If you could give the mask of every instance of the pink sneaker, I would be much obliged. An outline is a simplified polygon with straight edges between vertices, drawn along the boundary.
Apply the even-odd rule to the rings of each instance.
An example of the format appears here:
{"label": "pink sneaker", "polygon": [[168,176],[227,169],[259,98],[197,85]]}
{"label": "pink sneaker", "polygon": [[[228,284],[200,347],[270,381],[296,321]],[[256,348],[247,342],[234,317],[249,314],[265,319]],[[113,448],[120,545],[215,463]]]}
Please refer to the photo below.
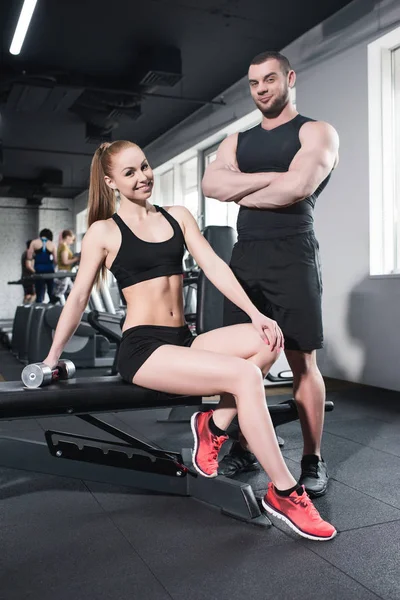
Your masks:
{"label": "pink sneaker", "polygon": [[228,439],[228,435],[219,436],[215,435],[210,431],[209,424],[213,411],[206,412],[197,412],[192,415],[191,422],[191,426],[194,438],[194,449],[192,455],[192,459],[193,465],[199,474],[205,477],[212,478],[217,476],[218,472],[218,454],[224,442]]}

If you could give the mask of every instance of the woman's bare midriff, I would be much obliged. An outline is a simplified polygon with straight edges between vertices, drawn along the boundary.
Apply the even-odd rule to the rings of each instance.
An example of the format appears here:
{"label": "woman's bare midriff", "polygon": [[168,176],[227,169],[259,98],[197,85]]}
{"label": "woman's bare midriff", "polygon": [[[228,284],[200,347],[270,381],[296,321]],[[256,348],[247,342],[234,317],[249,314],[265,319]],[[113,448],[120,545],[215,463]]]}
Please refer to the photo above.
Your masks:
{"label": "woman's bare midriff", "polygon": [[183,326],[185,324],[183,304],[183,296],[182,292],[183,280],[182,275],[174,275],[160,277],[139,283],[122,290],[127,304],[127,313],[124,325],[123,330],[140,325],[153,325],[175,327]]}

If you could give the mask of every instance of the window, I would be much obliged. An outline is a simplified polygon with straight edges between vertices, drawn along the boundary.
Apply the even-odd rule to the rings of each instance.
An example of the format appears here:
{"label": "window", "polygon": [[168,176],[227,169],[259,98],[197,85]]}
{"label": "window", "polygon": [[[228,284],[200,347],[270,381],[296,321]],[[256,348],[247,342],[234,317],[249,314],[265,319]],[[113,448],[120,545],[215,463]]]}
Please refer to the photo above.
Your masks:
{"label": "window", "polygon": [[196,156],[180,164],[182,203],[189,210],[197,221],[198,220],[200,211],[199,210],[199,193],[198,188],[199,184],[198,169],[198,159],[196,154]]}
{"label": "window", "polygon": [[400,273],[400,27],[368,45],[369,102],[369,147],[370,169],[370,275],[391,275]]}
{"label": "window", "polygon": [[[232,202],[225,203],[211,198],[205,197],[205,226],[214,225],[228,225],[236,229],[236,223],[239,207],[236,203]],[[218,146],[217,146],[204,151],[204,169],[206,169],[209,164],[215,160]]]}
{"label": "window", "polygon": [[174,187],[174,169],[170,169],[159,176],[158,185],[158,201],[160,205],[169,205],[178,204],[175,200]]}
{"label": "window", "polygon": [[172,204],[185,205],[193,214],[201,228],[207,225],[229,225],[236,229],[236,220],[239,207],[234,203],[222,203],[216,200],[203,197],[201,189],[201,173],[210,162],[215,159],[217,148],[224,137],[233,133],[244,130],[255,125],[260,122],[260,112],[255,110],[239,119],[232,118],[225,126],[205,139],[180,154],[169,159],[164,163],[154,169],[155,187],[152,201],[161,205]]}
{"label": "window", "polygon": [[76,252],[81,252],[81,245],[83,237],[86,232],[87,228],[87,207],[84,210],[76,214],[76,237],[75,246]]}

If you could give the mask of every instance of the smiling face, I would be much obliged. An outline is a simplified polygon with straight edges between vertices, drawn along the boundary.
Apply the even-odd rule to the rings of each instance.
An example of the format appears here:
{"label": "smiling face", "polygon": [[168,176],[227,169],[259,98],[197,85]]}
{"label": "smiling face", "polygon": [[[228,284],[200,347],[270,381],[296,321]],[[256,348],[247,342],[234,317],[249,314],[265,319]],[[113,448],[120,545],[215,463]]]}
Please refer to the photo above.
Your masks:
{"label": "smiling face", "polygon": [[110,176],[105,176],[106,184],[114,190],[118,190],[127,200],[136,201],[142,203],[150,197],[153,189],[154,179],[152,170],[142,150],[137,146],[132,144],[112,156],[112,162]]}
{"label": "smiling face", "polygon": [[63,241],[69,246],[74,243],[74,236],[68,235]]}
{"label": "smiling face", "polygon": [[290,88],[295,84],[295,75],[292,69],[287,75],[282,69],[280,62],[276,59],[269,59],[259,64],[254,64],[250,65],[248,75],[251,94],[257,107],[265,117],[273,118],[279,115],[288,103],[290,99]]}

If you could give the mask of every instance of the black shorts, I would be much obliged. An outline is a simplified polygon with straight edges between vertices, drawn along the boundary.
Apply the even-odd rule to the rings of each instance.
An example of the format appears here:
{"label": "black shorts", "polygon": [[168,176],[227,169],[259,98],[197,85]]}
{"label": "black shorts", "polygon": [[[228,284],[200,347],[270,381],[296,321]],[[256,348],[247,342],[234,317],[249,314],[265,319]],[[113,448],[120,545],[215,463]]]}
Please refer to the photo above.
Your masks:
{"label": "black shorts", "polygon": [[[322,309],[321,305],[322,295],[322,282],[318,243],[312,231],[283,238],[252,241],[240,241],[235,244],[232,255],[231,268],[254,304],[260,312],[277,321],[285,336],[285,348],[307,352],[321,348],[323,343]],[[224,325],[230,325],[249,321],[248,315],[225,298],[224,311]]]}
{"label": "black shorts", "polygon": [[118,354],[118,370],[122,378],[131,384],[135,374],[155,350],[161,346],[166,345],[173,345],[190,347],[195,338],[187,325],[176,327],[145,325],[140,325],[124,330]]}
{"label": "black shorts", "polygon": [[35,295],[35,287],[33,283],[25,283],[23,284],[24,296],[33,295],[31,296]]}

